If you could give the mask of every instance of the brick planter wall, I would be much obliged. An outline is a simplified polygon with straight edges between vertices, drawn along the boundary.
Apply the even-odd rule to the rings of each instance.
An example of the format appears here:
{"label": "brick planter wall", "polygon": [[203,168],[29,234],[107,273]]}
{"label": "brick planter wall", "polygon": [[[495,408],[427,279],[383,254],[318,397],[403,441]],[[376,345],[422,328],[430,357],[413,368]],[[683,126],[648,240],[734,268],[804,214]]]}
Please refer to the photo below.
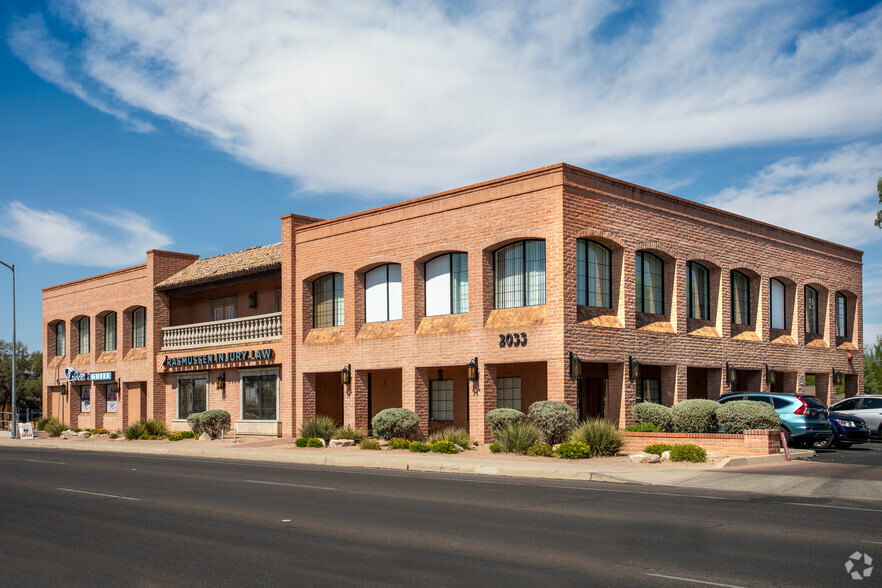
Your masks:
{"label": "brick planter wall", "polygon": [[781,447],[779,430],[752,430],[746,431],[742,434],[709,434],[622,432],[626,440],[622,451],[630,453],[642,450],[645,446],[657,443],[678,444],[693,444],[701,447],[708,451],[712,451],[731,456],[764,455],[778,453]]}

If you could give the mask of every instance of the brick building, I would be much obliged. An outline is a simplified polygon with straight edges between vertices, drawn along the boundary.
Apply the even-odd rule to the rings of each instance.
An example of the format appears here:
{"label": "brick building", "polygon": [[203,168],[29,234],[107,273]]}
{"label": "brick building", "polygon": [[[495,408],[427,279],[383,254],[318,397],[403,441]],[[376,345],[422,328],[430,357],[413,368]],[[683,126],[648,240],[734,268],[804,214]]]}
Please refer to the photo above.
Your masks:
{"label": "brick building", "polygon": [[220,407],[231,413],[238,433],[293,436],[304,421],[319,413],[362,427],[382,408],[403,406],[419,413],[424,432],[450,424],[467,427],[475,439],[489,440],[486,412],[501,405],[525,409],[539,399],[565,400],[585,416],[603,415],[624,425],[635,401],[648,400],[670,404],[688,398],[715,398],[731,389],[803,392],[807,376],[821,399],[829,402],[838,379],[850,396],[862,390],[862,252],[562,164],[330,220],[288,215],[281,219],[281,243],[203,259],[180,253],[149,251],[146,264],[44,289],[44,354],[46,365],[44,408],[74,426],[119,428],[140,418],[162,418],[181,430],[188,412]]}

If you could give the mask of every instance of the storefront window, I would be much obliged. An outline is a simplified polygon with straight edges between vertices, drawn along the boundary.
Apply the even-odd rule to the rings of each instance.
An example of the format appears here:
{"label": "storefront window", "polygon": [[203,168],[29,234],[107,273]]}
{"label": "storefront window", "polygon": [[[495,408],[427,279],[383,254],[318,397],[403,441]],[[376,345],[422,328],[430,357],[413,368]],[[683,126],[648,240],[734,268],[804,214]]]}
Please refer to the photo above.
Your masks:
{"label": "storefront window", "polygon": [[517,410],[521,410],[521,377],[501,377],[497,379],[497,408],[511,408]]}
{"label": "storefront window", "polygon": [[80,413],[89,413],[91,409],[90,386],[83,386],[80,388],[81,408]]}
{"label": "storefront window", "polygon": [[178,419],[186,419],[189,414],[207,411],[207,398],[208,380],[206,375],[190,377],[181,377],[178,381]]}
{"label": "storefront window", "polygon": [[454,417],[453,410],[453,380],[430,380],[429,386],[430,420],[437,421],[452,422]]}
{"label": "storefront window", "polygon": [[277,420],[278,376],[277,371],[244,372],[241,377],[243,394],[242,404],[243,408],[243,420]]}
{"label": "storefront window", "polygon": [[660,404],[661,379],[656,379],[640,378],[637,382],[637,402],[648,402]]}
{"label": "storefront window", "polygon": [[116,384],[106,384],[106,397],[107,401],[106,406],[106,412],[111,413],[116,413],[118,409],[118,392],[115,388]]}

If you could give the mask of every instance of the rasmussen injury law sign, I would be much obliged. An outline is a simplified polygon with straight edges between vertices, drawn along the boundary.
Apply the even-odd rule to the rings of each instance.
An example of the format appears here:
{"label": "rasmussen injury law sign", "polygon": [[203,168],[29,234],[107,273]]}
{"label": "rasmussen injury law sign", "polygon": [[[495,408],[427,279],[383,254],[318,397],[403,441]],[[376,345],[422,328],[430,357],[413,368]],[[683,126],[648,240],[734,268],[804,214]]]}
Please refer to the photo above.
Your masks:
{"label": "rasmussen injury law sign", "polygon": [[157,366],[160,371],[168,368],[188,366],[204,366],[221,363],[237,362],[273,359],[273,349],[257,349],[219,353],[176,357],[158,356]]}

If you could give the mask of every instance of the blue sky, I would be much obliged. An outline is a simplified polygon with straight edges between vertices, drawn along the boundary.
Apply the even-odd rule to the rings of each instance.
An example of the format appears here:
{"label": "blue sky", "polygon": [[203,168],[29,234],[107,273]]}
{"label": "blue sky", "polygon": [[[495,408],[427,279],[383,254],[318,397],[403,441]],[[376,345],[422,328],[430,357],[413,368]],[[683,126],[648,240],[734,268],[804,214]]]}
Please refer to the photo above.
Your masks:
{"label": "blue sky", "polygon": [[[874,2],[779,1],[553,2],[531,1],[403,3],[379,0],[341,3],[274,1],[82,0],[39,2],[11,0],[0,9],[0,260],[16,264],[19,338],[33,350],[41,347],[41,288],[142,262],[147,248],[164,248],[207,256],[280,240],[279,216],[292,212],[326,218],[563,161],[864,250],[865,342],[882,332],[882,231],[875,228],[876,182],[882,171],[882,7]],[[8,270],[0,272],[0,338],[11,339],[11,290]]]}

